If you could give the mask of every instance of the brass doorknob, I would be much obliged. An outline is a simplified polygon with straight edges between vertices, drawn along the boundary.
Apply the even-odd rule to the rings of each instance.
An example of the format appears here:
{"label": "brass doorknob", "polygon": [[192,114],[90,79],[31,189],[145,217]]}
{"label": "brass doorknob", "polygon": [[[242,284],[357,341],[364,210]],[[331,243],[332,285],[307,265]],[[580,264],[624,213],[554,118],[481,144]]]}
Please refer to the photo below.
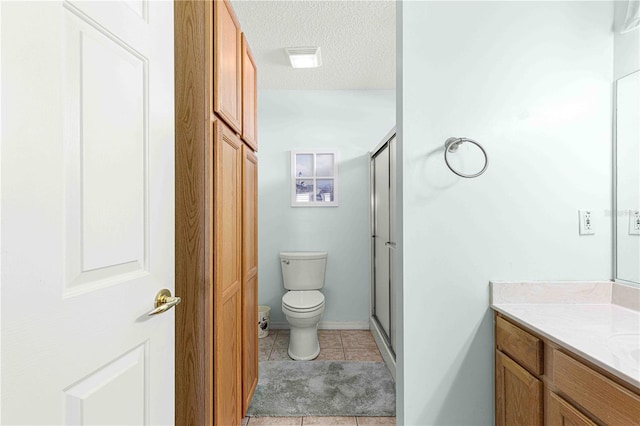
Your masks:
{"label": "brass doorknob", "polygon": [[167,289],[162,289],[156,294],[154,306],[156,307],[147,315],[151,316],[159,314],[165,312],[181,302],[181,297],[172,297],[171,292]]}

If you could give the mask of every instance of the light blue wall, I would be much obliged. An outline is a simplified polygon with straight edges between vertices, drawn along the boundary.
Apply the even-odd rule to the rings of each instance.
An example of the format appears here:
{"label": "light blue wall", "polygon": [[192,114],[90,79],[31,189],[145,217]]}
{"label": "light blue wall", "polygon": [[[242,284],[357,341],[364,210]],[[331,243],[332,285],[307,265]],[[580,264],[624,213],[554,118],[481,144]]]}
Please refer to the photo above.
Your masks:
{"label": "light blue wall", "polygon": [[[402,59],[398,71],[402,75],[400,137],[403,150],[403,340],[399,350],[400,392],[403,398],[398,421],[408,425],[493,425],[493,320],[489,305],[489,280],[594,280],[611,278],[611,220],[607,213],[611,207],[611,95],[613,63],[612,2],[428,2],[403,2],[401,24]],[[487,150],[490,162],[486,174],[476,179],[460,179],[445,168],[442,145],[449,136],[466,136],[479,140]],[[596,236],[578,236],[577,209],[594,209]]]}
{"label": "light blue wall", "polygon": [[[281,297],[285,292],[282,281],[279,257],[281,251],[323,250],[329,253],[324,290],[326,306],[322,322],[368,322],[370,298],[369,204],[369,152],[388,132],[395,124],[395,91],[279,91],[261,90],[259,94],[258,111],[259,144],[258,199],[259,221],[259,303],[271,306],[271,321],[286,321],[281,311]],[[290,206],[290,151],[298,149],[324,149],[339,150],[339,207],[315,208]]]}

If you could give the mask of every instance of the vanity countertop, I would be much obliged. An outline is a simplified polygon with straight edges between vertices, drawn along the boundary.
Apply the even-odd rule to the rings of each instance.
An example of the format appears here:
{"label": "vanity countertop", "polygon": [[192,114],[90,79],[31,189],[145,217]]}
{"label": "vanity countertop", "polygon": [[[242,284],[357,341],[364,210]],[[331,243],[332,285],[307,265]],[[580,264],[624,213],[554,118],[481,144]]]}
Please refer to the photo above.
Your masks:
{"label": "vanity countertop", "polygon": [[492,309],[532,330],[552,342],[568,350],[600,367],[640,390],[640,295],[640,288],[609,282],[586,282],[526,283],[492,282]]}

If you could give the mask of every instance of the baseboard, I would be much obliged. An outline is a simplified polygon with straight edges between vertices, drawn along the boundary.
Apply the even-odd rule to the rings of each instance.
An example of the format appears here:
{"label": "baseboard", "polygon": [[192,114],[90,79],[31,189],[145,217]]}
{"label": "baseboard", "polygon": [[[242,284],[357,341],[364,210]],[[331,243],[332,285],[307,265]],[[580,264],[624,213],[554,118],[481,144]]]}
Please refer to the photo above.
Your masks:
{"label": "baseboard", "polygon": [[383,336],[381,331],[376,321],[372,317],[370,320],[370,329],[376,343],[384,361],[392,376],[395,382],[396,380],[396,363],[395,356],[392,351],[387,344],[386,340]]}
{"label": "baseboard", "polygon": [[[359,330],[369,330],[369,321],[349,321],[345,322],[333,321],[320,321],[317,329],[340,330],[352,329]],[[289,329],[289,325],[287,321],[273,321],[275,322],[270,322],[269,327],[271,329]]]}

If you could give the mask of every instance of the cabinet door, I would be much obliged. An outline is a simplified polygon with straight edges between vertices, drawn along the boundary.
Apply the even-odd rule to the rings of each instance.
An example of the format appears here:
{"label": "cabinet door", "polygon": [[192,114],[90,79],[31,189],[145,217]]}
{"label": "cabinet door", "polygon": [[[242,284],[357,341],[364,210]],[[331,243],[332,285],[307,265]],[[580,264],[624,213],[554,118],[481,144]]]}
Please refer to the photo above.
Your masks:
{"label": "cabinet door", "polygon": [[214,92],[213,107],[215,112],[234,130],[240,134],[242,130],[242,77],[241,54],[241,30],[232,8],[228,0],[215,0],[214,5],[214,45],[213,82]]}
{"label": "cabinet door", "polygon": [[501,352],[496,349],[495,356],[495,390],[496,412],[496,425],[500,426],[515,425],[525,425],[529,426],[542,425],[543,411],[542,393],[543,389],[542,382],[528,372],[522,367]]}
{"label": "cabinet door", "polygon": [[546,409],[547,423],[550,426],[595,426],[597,425],[581,413],[575,408],[552,392],[548,392],[548,396]]}
{"label": "cabinet door", "polygon": [[242,323],[242,278],[241,274],[242,200],[242,143],[236,135],[219,120],[215,120],[213,133],[214,179],[214,227],[214,316],[215,320],[214,341],[214,405],[215,425],[236,425],[241,422],[242,396],[242,355],[241,351]]}
{"label": "cabinet door", "polygon": [[258,301],[257,287],[258,283],[257,244],[257,158],[245,144],[242,148],[243,154],[243,234],[242,238],[243,248],[243,278],[242,299],[243,321],[243,412],[246,413],[258,380],[258,339],[257,335],[258,323],[257,315]]}
{"label": "cabinet door", "polygon": [[242,34],[242,103],[243,118],[242,131],[243,140],[256,152],[258,148],[257,141],[257,70],[254,59],[244,34]]}

